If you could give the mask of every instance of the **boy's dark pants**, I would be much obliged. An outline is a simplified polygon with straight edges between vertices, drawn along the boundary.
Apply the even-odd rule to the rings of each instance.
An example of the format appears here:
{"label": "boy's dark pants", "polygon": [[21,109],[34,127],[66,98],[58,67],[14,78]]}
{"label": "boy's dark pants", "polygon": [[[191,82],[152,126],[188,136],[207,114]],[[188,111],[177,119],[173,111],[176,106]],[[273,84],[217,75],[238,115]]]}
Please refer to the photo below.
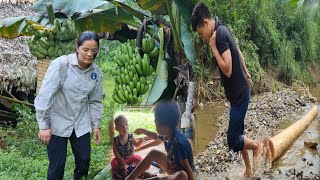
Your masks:
{"label": "boy's dark pants", "polygon": [[74,130],[69,138],[52,135],[50,142],[47,146],[47,150],[49,162],[47,177],[48,180],[62,180],[64,175],[64,169],[66,160],[68,139],[70,141],[73,153],[75,157],[75,161],[76,167],[74,171],[74,179],[76,180],[88,175],[88,172],[90,160],[90,154],[91,150],[90,141],[90,132],[78,138],[76,136]]}
{"label": "boy's dark pants", "polygon": [[233,150],[235,152],[242,151],[244,146],[244,121],[246,113],[248,108],[250,96],[250,91],[246,99],[244,100],[239,104],[231,104],[230,117],[228,130],[227,134],[227,138],[229,149],[229,150]]}

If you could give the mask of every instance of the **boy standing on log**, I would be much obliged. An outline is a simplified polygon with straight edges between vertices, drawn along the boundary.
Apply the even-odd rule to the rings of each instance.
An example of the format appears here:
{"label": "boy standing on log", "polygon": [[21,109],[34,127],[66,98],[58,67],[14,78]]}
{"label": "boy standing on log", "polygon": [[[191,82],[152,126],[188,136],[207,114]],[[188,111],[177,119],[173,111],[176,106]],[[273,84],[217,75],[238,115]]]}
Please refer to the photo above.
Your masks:
{"label": "boy standing on log", "polygon": [[241,151],[245,163],[246,169],[244,175],[248,177],[252,176],[252,172],[248,154],[248,150],[253,150],[253,174],[255,173],[261,151],[262,144],[258,141],[252,140],[244,136],[244,120],[248,107],[250,96],[250,91],[249,82],[252,83],[250,75],[246,67],[242,53],[236,44],[230,32],[227,28],[217,17],[213,18],[207,5],[201,2],[194,7],[192,15],[192,28],[199,34],[203,41],[209,44],[219,67],[220,73],[226,96],[231,105],[229,125],[227,134],[227,138],[229,149],[235,152]]}

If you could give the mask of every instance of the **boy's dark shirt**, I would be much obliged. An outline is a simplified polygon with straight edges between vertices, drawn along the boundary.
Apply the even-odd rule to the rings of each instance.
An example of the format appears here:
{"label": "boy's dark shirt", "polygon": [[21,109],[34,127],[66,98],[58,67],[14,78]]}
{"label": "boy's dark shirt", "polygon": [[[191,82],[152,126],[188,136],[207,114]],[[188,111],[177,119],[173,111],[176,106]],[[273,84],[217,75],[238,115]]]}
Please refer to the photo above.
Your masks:
{"label": "boy's dark shirt", "polygon": [[232,73],[230,79],[222,72],[220,68],[219,68],[222,81],[225,91],[227,98],[231,104],[239,104],[247,97],[249,90],[249,84],[242,66],[242,64],[237,46],[234,39],[232,35],[225,25],[220,21],[219,21],[218,17],[215,17],[215,22],[216,38],[216,42],[217,48],[221,56],[226,50],[230,49],[232,61]]}
{"label": "boy's dark shirt", "polygon": [[194,168],[193,156],[192,149],[190,143],[186,137],[177,129],[173,132],[173,136],[170,142],[167,137],[163,136],[159,136],[159,138],[163,141],[164,141],[165,148],[167,152],[167,156],[170,163],[175,169],[180,170],[181,170],[182,167],[180,163],[181,160],[188,159],[189,164],[193,170]]}

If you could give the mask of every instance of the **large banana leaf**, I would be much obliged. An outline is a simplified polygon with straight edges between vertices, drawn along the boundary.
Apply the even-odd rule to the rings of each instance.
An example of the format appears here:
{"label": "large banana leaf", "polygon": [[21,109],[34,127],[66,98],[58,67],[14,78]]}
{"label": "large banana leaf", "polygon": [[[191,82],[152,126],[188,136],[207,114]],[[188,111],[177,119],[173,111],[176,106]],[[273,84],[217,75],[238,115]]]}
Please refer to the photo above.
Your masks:
{"label": "large banana leaf", "polygon": [[165,54],[164,47],[164,32],[163,28],[160,28],[159,34],[160,46],[158,61],[156,71],[155,77],[151,90],[147,99],[146,102],[147,105],[150,105],[156,102],[160,97],[163,93],[163,92],[166,88],[168,84],[168,65],[166,61],[164,59],[164,52]]}
{"label": "large banana leaf", "polygon": [[[17,32],[17,30],[23,31],[20,29],[23,29],[23,22],[25,18],[24,16],[20,16],[22,17],[17,17],[7,18],[5,19],[0,21],[0,36],[4,36],[9,38],[11,37],[18,36],[16,35],[20,32]],[[5,28],[5,27],[9,27],[10,28]],[[14,29],[17,29],[15,32]]]}
{"label": "large banana leaf", "polygon": [[128,5],[120,1],[113,0],[109,0],[109,2],[115,5],[120,8],[122,8],[127,11],[131,13],[134,16],[142,21],[145,17],[148,17],[147,13],[146,15],[145,13],[133,8],[134,7],[131,7]]}
{"label": "large banana leaf", "polygon": [[46,4],[49,2],[51,2],[55,13],[56,12],[58,11],[63,13],[69,17],[71,17],[76,13],[78,13],[88,11],[94,9],[98,7],[106,4],[110,2],[102,0],[89,0],[91,1],[85,0],[38,0],[32,7],[33,10],[43,13],[43,12],[47,12],[46,8]]}
{"label": "large banana leaf", "polygon": [[51,2],[53,6],[55,12],[61,12],[70,17],[78,13],[89,11],[93,9],[104,9],[106,10],[114,7],[113,5],[117,6],[126,10],[132,14],[134,16],[142,20],[147,15],[142,12],[131,7],[126,4],[125,4],[123,0],[89,0],[91,1],[85,0],[68,0],[70,1],[62,0],[38,0],[32,7],[35,11],[42,12],[46,12],[46,3]]}
{"label": "large banana leaf", "polygon": [[166,61],[164,60],[163,60],[160,65],[159,70],[156,74],[154,82],[151,90],[147,100],[146,105],[150,105],[154,103],[159,99],[163,92],[166,88],[168,84],[168,65]]}
{"label": "large banana leaf", "polygon": [[195,3],[191,0],[182,0],[184,1],[178,0],[174,0],[174,1],[177,6],[179,10],[181,15],[188,26],[192,25],[191,24],[191,17],[193,9],[193,8],[195,5]]}
{"label": "large banana leaf", "polygon": [[[0,20],[0,37],[4,37],[11,38],[24,35],[29,35],[25,33],[26,26],[25,19],[30,19],[30,20],[39,22],[42,25],[46,25],[48,22],[48,18],[43,15],[48,11],[46,9],[46,4],[50,1],[53,5],[54,10],[56,15],[62,13],[64,17],[70,17],[77,18],[76,23],[77,27],[81,30],[91,30],[95,32],[108,32],[113,33],[119,30],[123,27],[123,24],[128,24],[133,26],[138,27],[138,25],[134,20],[134,16],[141,20],[147,15],[127,5],[120,0],[111,0],[107,1],[97,0],[88,1],[84,0],[73,1],[57,0],[40,0],[34,4],[32,8],[37,11],[42,13],[42,15],[24,16],[13,18],[9,18]],[[102,9],[93,9],[98,7]]]}
{"label": "large banana leaf", "polygon": [[40,23],[43,19],[44,17],[40,15],[31,15],[29,16],[12,17],[4,19],[0,19],[0,37],[12,38],[15,37],[22,35],[28,35],[25,33],[25,29],[27,25],[25,21],[26,18],[35,22],[39,22]]}
{"label": "large banana leaf", "polygon": [[128,25],[138,26],[138,23],[136,23],[133,16],[127,11],[121,8],[112,8],[106,10],[96,9],[89,12],[85,12],[80,15],[76,21],[76,25],[77,29],[84,30],[91,30],[97,32],[108,32],[113,33],[121,29],[124,24],[130,24]]}
{"label": "large banana leaf", "polygon": [[[142,9],[147,10],[154,14],[168,15],[167,14],[165,4],[165,3],[167,0],[136,0],[137,3]],[[191,23],[191,15],[196,1],[192,0],[169,0],[170,1],[174,1],[176,4],[184,20],[188,25],[188,27]]]}
{"label": "large banana leaf", "polygon": [[194,54],[195,54],[194,52],[194,48],[192,39],[192,35],[189,31],[188,33],[187,27],[185,23],[182,23],[181,28],[181,38],[183,45],[184,52],[187,58],[191,63],[191,64],[194,63],[195,59]]}
{"label": "large banana leaf", "polygon": [[165,4],[166,0],[136,0],[137,4],[144,10],[148,10],[149,11],[153,14],[160,15],[165,15],[167,14],[166,10],[166,6]]}

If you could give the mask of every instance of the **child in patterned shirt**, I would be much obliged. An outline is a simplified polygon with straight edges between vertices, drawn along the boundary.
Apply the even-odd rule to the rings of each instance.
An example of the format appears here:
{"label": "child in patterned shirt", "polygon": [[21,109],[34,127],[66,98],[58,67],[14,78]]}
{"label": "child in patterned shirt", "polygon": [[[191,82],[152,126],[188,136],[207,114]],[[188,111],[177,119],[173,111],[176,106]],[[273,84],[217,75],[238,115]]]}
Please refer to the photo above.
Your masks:
{"label": "child in patterned shirt", "polygon": [[119,135],[115,137],[114,138],[112,143],[113,145],[113,150],[115,157],[111,162],[111,163],[113,178],[118,180],[123,179],[127,176],[130,172],[142,159],[141,155],[134,154],[134,146],[138,147],[142,144],[143,140],[144,139],[137,139],[133,136],[134,135],[129,133],[128,128],[128,121],[126,117],[122,115],[120,115],[115,118],[115,129],[118,131]]}

